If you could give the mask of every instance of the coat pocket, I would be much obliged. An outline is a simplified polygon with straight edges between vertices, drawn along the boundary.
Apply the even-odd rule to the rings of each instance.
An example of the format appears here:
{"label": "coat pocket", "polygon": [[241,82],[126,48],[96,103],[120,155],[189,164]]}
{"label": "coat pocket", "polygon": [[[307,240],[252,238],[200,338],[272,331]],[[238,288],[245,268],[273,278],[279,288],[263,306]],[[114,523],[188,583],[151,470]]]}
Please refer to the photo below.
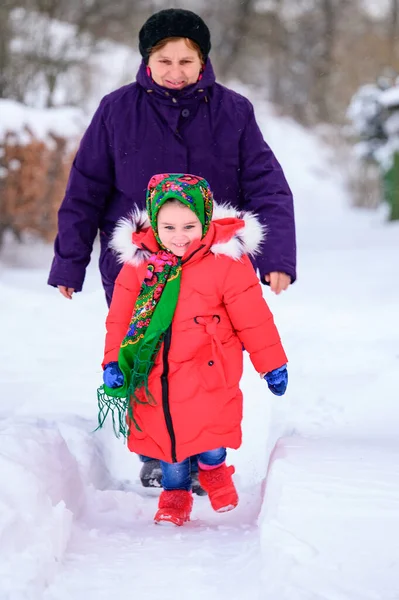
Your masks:
{"label": "coat pocket", "polygon": [[226,378],[221,360],[213,355],[211,346],[208,347],[197,356],[197,365],[200,385],[204,389],[211,392],[217,390],[227,388]]}

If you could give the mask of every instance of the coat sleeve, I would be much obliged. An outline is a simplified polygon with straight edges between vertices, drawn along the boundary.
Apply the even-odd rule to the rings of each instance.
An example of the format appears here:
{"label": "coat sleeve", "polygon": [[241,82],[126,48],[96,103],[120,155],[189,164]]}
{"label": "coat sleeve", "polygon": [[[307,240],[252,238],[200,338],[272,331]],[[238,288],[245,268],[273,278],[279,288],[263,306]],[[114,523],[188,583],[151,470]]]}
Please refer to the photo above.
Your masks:
{"label": "coat sleeve", "polygon": [[261,253],[255,261],[262,278],[267,274],[275,271],[284,272],[290,275],[292,283],[296,278],[296,242],[293,200],[292,194],[281,167],[269,146],[264,141],[262,134],[256,121],[252,105],[250,105],[250,110],[244,130],[240,140],[240,170],[241,184],[244,200],[244,209],[257,213],[261,222],[266,226],[267,234]]}
{"label": "coat sleeve", "polygon": [[55,254],[51,268],[48,283],[53,286],[62,285],[73,288],[77,291],[81,291],[85,275],[86,268],[90,260],[93,243],[97,233],[100,219],[105,207],[106,202],[113,188],[114,180],[114,161],[111,136],[107,125],[104,120],[104,99],[103,99],[82,139],[71,169],[65,195],[58,214],[58,233],[54,245]]}
{"label": "coat sleeve", "polygon": [[137,297],[141,288],[141,284],[139,280],[136,268],[125,263],[116,280],[112,300],[106,320],[106,330],[105,347],[103,363],[103,367],[108,363],[114,361],[118,361],[118,356],[121,343],[127,332]]}
{"label": "coat sleeve", "polygon": [[229,268],[224,282],[223,301],[233,326],[241,342],[249,353],[252,364],[259,373],[266,373],[287,363],[287,357],[283,348],[278,331],[274,322],[273,316],[262,294],[262,287],[256,274],[247,256],[245,256],[241,261],[233,261]]}

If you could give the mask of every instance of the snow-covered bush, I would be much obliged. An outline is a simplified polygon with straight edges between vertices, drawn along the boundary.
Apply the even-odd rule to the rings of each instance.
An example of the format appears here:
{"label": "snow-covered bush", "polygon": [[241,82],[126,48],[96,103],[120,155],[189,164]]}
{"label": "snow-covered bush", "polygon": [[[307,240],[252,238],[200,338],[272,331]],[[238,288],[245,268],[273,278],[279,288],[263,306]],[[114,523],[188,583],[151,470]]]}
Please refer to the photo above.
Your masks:
{"label": "snow-covered bush", "polygon": [[82,112],[77,109],[33,109],[12,101],[0,100],[0,112],[4,118],[0,127],[0,246],[7,229],[19,237],[25,232],[32,232],[46,240],[52,240],[55,234],[58,208],[63,196],[71,163],[84,123]]}
{"label": "snow-covered bush", "polygon": [[36,11],[19,8],[9,12],[9,19],[12,25],[12,36],[9,49],[12,54],[11,66],[16,69],[15,76],[10,77],[11,87],[6,95],[9,99],[0,100],[0,245],[7,229],[19,238],[24,232],[32,232],[47,240],[52,240],[56,231],[57,212],[65,191],[70,164],[89,119],[103,96],[133,79],[142,58],[137,51],[127,46],[104,39],[95,39],[87,32],[79,31],[76,24],[64,22]]}
{"label": "snow-covered bush", "polygon": [[375,153],[386,141],[386,136],[383,127],[383,108],[378,100],[382,90],[377,85],[369,84],[360,88],[353,97],[349,106],[347,113],[348,118],[352,121],[354,131],[356,135],[360,140],[356,146],[357,153],[360,158],[371,159],[375,159]]}
{"label": "snow-covered bush", "polygon": [[355,147],[357,155],[361,159],[375,161],[385,172],[392,166],[394,153],[399,150],[399,85],[387,88],[384,82],[380,81],[376,84],[368,84],[361,87],[352,98],[346,115],[352,123],[354,134],[359,140]]}
{"label": "snow-covered bush", "polygon": [[[395,220],[399,218],[399,174],[398,170],[399,160],[399,85],[398,81],[388,86],[386,80],[381,80],[375,85],[369,84],[361,87],[353,97],[347,112],[347,117],[351,120],[354,133],[357,139],[355,146],[356,154],[361,163],[359,170],[359,179],[363,177],[365,170],[374,172],[377,178],[381,179],[380,190],[380,197],[390,204],[390,219]],[[368,204],[357,200],[356,203],[363,206]]]}

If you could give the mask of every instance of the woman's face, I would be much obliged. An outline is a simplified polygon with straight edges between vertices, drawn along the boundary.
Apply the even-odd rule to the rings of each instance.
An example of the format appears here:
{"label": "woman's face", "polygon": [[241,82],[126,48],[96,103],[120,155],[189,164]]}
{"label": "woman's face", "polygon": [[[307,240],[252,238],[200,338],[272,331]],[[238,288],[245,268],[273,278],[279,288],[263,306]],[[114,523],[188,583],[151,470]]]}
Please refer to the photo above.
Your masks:
{"label": "woman's face", "polygon": [[169,42],[161,49],[150,55],[148,65],[151,70],[151,76],[156,83],[166,88],[179,90],[189,85],[197,82],[202,66],[200,58],[197,51],[189,47],[184,39],[177,39]]}
{"label": "woman's face", "polygon": [[157,218],[157,223],[158,235],[163,245],[174,254],[179,257],[183,256],[193,241],[201,239],[202,235],[202,225],[198,218],[192,210],[186,206],[178,202],[172,202],[164,204],[159,211]]}

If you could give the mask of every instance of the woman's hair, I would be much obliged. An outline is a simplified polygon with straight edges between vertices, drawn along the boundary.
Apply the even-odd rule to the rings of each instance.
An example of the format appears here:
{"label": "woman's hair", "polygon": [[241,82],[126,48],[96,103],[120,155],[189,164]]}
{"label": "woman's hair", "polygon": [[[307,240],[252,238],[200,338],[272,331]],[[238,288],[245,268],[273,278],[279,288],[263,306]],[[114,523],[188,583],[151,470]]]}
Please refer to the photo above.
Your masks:
{"label": "woman's hair", "polygon": [[163,49],[169,42],[178,40],[183,39],[188,47],[197,52],[199,57],[202,64],[204,64],[204,58],[199,45],[194,41],[189,38],[181,37],[169,37],[161,40],[151,48],[150,52],[150,56],[154,53],[158,51]]}

